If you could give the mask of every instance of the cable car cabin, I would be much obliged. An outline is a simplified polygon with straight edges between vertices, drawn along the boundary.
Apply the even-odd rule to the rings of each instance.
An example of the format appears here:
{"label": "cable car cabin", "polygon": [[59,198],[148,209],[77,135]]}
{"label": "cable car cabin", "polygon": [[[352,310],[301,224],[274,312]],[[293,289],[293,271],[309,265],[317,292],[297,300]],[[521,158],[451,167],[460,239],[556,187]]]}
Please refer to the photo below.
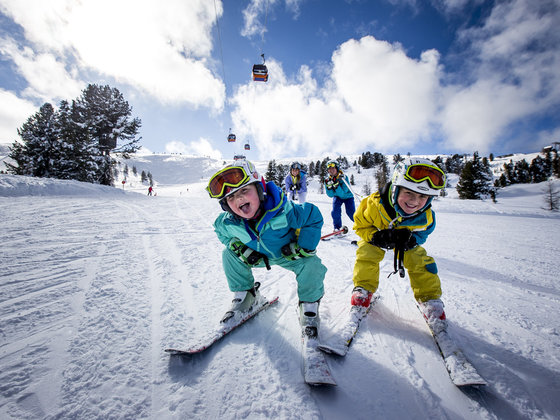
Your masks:
{"label": "cable car cabin", "polygon": [[262,64],[255,64],[253,67],[253,81],[260,81],[267,82],[268,80],[268,71],[266,65]]}
{"label": "cable car cabin", "polygon": [[250,146],[247,142],[247,144],[245,144],[244,149],[246,150],[250,150]]}
{"label": "cable car cabin", "polygon": [[234,142],[236,141],[236,137],[235,134],[229,134],[227,140],[228,138],[228,142]]}

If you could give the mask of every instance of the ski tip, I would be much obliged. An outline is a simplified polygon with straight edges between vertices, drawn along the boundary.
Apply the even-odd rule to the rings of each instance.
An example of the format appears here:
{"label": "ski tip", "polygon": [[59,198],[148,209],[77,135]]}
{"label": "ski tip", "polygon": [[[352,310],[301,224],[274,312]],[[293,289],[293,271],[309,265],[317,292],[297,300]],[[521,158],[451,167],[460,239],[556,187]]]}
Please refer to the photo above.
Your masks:
{"label": "ski tip", "polygon": [[331,355],[343,357],[347,354],[348,348],[347,346],[344,346],[344,348],[340,348],[336,347],[326,344],[319,344],[317,348],[323,352]]}
{"label": "ski tip", "polygon": [[476,389],[478,388],[487,386],[488,384],[485,380],[481,379],[479,380],[470,381],[464,382],[454,382],[455,386],[459,388],[466,389],[472,388]]}
{"label": "ski tip", "polygon": [[174,355],[183,356],[188,356],[194,354],[187,351],[173,348],[167,348],[163,350],[165,352],[172,356]]}
{"label": "ski tip", "polygon": [[337,386],[336,382],[333,380],[323,380],[319,381],[306,381],[306,384],[313,387],[335,386]]}

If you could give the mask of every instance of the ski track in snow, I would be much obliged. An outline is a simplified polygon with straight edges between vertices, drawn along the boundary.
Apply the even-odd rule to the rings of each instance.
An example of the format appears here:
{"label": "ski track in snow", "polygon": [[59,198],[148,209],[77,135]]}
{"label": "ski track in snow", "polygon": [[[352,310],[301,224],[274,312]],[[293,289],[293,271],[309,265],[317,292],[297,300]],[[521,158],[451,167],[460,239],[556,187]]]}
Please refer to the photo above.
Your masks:
{"label": "ski track in snow", "polygon": [[[560,350],[558,265],[560,217],[508,215],[507,211],[484,214],[464,211],[460,203],[435,203],[439,226],[425,246],[438,262],[451,334],[490,385],[484,389],[461,390],[453,386],[427,328],[414,303],[408,280],[388,275],[392,270],[392,252],[382,263],[379,291],[382,298],[364,320],[346,358],[328,357],[338,387],[312,389],[303,383],[294,274],[279,268],[254,270],[256,280],[262,282],[261,292],[268,297],[280,296],[280,301],[204,353],[190,357],[168,357],[163,348],[191,344],[217,324],[231,301],[221,266],[221,246],[211,225],[220,210],[215,201],[207,199],[201,187],[192,187],[189,195],[148,197],[133,194],[80,196],[42,196],[0,197],[0,211],[3,216],[0,297],[0,415],[1,419],[184,418],[397,419],[414,417],[440,419],[554,419],[560,411]],[[355,251],[349,237],[320,243],[318,254],[329,269],[325,281],[326,294],[321,303],[322,338],[335,334],[348,308]],[[319,206],[325,219],[324,233],[331,229],[330,199],[311,193],[309,199]]]}

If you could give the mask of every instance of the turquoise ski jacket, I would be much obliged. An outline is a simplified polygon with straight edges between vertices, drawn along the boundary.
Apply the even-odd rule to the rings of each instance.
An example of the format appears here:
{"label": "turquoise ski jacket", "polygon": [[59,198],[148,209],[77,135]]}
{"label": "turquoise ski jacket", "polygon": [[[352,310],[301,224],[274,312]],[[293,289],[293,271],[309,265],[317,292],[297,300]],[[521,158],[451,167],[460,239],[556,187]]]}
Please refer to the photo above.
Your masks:
{"label": "turquoise ski jacket", "polygon": [[327,196],[332,197],[338,197],[343,200],[353,198],[354,195],[351,190],[350,191],[348,177],[341,172],[340,172],[333,178],[329,176],[325,181],[325,185],[330,179],[334,183],[333,188],[326,188],[326,192]]}
{"label": "turquoise ski jacket", "polygon": [[224,245],[228,246],[232,240],[239,240],[252,249],[266,255],[270,258],[282,258],[281,248],[288,243],[297,242],[303,249],[315,250],[320,240],[323,218],[321,213],[317,207],[310,203],[296,204],[288,200],[283,192],[272,182],[267,182],[265,200],[263,204],[264,212],[258,221],[251,227],[248,221],[228,212],[221,213],[214,222],[214,229],[219,239]]}

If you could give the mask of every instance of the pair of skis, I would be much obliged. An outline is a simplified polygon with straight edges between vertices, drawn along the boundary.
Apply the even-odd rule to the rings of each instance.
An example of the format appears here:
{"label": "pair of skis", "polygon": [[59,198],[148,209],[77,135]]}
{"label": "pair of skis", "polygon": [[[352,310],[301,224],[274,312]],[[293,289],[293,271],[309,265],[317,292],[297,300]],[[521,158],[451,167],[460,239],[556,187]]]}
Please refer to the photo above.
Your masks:
{"label": "pair of skis", "polygon": [[[319,348],[319,341],[317,336],[304,334],[302,336],[302,347],[303,369],[304,380],[307,384],[316,386],[323,385],[337,385],[332,375],[324,353]],[[173,347],[163,350],[171,355],[188,356],[194,355],[203,352],[219,341],[225,336],[254,317],[259,313],[267,309],[278,302],[278,296],[270,300],[264,298],[259,302],[247,313],[243,317],[238,319],[234,318],[220,325],[217,329],[212,331],[206,336],[201,339],[198,343],[186,348],[178,348]]]}
{"label": "pair of skis", "polygon": [[[326,353],[342,356],[346,355],[352,342],[358,331],[361,322],[368,314],[379,299],[379,295],[374,295],[369,307],[362,307],[352,306],[340,335],[334,340],[321,344],[317,336],[302,334],[302,351],[304,380],[307,384],[316,386],[325,385],[336,385],[325,356]],[[488,384],[478,373],[475,368],[467,359],[458,344],[451,338],[446,330],[437,332],[431,329],[426,319],[427,325],[436,344],[452,382],[458,387],[475,386],[482,386]],[[223,324],[197,344],[185,349],[175,348],[166,348],[166,352],[172,355],[193,355],[206,350],[229,333],[278,301],[278,296],[271,300],[263,299],[248,313],[242,318]]]}
{"label": "pair of skis", "polygon": [[[487,385],[487,383],[479,374],[476,369],[467,359],[459,345],[450,337],[446,329],[441,331],[437,331],[433,330],[425,317],[424,318],[442,358],[451,380],[458,387],[481,386]],[[361,322],[367,315],[371,309],[379,299],[379,295],[374,295],[370,304],[367,308],[361,307],[352,307],[342,331],[336,340],[326,343],[319,344],[319,349],[326,352],[340,356],[345,356],[359,328]],[[424,315],[417,304],[419,311]]]}

